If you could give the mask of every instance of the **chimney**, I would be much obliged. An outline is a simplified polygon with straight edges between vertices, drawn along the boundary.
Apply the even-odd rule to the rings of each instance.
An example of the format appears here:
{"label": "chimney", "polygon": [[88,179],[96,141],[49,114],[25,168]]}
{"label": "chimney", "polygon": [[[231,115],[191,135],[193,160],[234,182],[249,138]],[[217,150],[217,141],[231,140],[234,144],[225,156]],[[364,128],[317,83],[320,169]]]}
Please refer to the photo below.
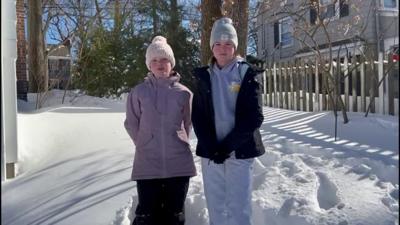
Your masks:
{"label": "chimney", "polygon": [[17,98],[27,101],[27,94],[29,85],[28,82],[27,71],[26,56],[27,54],[25,32],[25,5],[24,0],[16,0],[16,7],[17,23],[16,27],[17,37],[17,56],[16,65],[17,87]]}

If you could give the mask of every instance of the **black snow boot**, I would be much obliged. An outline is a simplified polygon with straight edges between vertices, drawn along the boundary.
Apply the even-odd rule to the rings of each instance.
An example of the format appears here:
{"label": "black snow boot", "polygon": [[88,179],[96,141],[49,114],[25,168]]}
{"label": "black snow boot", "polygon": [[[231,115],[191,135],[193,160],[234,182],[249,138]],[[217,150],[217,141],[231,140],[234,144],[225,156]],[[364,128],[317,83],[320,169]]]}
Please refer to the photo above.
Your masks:
{"label": "black snow boot", "polygon": [[184,225],[185,223],[185,216],[184,212],[178,212],[180,213],[175,213],[173,216],[171,223],[171,225]]}
{"label": "black snow boot", "polygon": [[132,225],[152,225],[151,220],[151,219],[150,215],[136,215],[134,221],[133,220]]}

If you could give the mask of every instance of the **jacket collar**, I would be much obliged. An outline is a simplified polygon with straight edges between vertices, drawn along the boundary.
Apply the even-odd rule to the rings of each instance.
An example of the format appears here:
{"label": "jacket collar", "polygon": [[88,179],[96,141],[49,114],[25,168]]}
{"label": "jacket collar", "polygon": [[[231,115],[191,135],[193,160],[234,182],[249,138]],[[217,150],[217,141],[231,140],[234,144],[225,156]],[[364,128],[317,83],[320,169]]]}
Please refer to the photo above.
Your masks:
{"label": "jacket collar", "polygon": [[243,62],[245,60],[242,57],[238,56],[237,55],[234,59],[223,67],[221,68],[219,68],[216,62],[216,60],[213,60],[211,61],[215,63],[211,63],[208,65],[210,69],[211,68],[218,70],[221,70],[223,72],[227,72],[231,70],[232,70],[232,69],[235,64]]}
{"label": "jacket collar", "polygon": [[179,82],[180,78],[181,78],[180,74],[174,71],[173,71],[169,77],[165,78],[156,78],[154,74],[150,72],[148,73],[146,79],[145,77],[145,81],[149,82],[153,85],[158,86],[172,86],[174,83]]}

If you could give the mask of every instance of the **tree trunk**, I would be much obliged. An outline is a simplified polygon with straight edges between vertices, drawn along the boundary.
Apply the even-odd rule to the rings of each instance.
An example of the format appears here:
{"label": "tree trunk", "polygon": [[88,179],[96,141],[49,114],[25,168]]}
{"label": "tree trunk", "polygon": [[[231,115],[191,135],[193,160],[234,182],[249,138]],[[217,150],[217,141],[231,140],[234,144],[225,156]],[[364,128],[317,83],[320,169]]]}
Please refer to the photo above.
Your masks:
{"label": "tree trunk", "polygon": [[97,19],[96,19],[98,27],[102,27],[103,21],[102,22],[102,17],[101,13],[102,9],[100,7],[98,0],[95,0],[95,4]]}
{"label": "tree trunk", "polygon": [[152,3],[152,11],[151,15],[153,20],[153,34],[154,36],[157,35],[157,34],[159,30],[158,23],[159,25],[159,18],[157,12],[157,2],[156,0],[152,0],[151,5]]}
{"label": "tree trunk", "polygon": [[[179,56],[179,50],[184,43],[181,43],[182,39],[180,11],[179,12],[178,1],[176,0],[171,0],[170,2],[170,6],[168,10],[169,12],[169,20],[167,21],[166,28],[166,37],[168,38],[168,42],[175,51],[175,47],[177,49],[176,50],[174,54],[178,54],[178,55],[175,55],[175,57]],[[181,59],[177,58],[175,59],[179,60],[176,63]]]}
{"label": "tree trunk", "polygon": [[31,85],[33,92],[46,92],[48,88],[48,78],[46,57],[45,48],[44,35],[42,29],[42,1],[30,0],[28,2],[29,11],[28,9],[28,41],[29,39],[28,54],[29,76],[32,78]]}
{"label": "tree trunk", "polygon": [[204,64],[208,64],[209,61],[212,55],[212,54],[209,43],[210,41],[210,36],[212,27],[215,20],[219,19],[222,15],[221,9],[222,5],[222,1],[220,0],[203,0],[201,4],[202,21],[201,42],[201,63]]}
{"label": "tree trunk", "polygon": [[121,21],[120,6],[120,2],[119,0],[115,0],[114,15],[114,31],[118,34],[121,29]]}
{"label": "tree trunk", "polygon": [[247,52],[247,48],[248,26],[248,16],[249,4],[249,0],[225,0],[223,6],[223,10],[222,10],[225,16],[230,17],[233,21],[234,26],[236,29],[238,37],[238,47],[237,52],[243,57],[245,57]]}
{"label": "tree trunk", "polygon": [[171,0],[170,3],[170,22],[173,27],[171,28],[175,28],[178,29],[180,25],[179,11],[178,6],[178,1],[176,0]]}

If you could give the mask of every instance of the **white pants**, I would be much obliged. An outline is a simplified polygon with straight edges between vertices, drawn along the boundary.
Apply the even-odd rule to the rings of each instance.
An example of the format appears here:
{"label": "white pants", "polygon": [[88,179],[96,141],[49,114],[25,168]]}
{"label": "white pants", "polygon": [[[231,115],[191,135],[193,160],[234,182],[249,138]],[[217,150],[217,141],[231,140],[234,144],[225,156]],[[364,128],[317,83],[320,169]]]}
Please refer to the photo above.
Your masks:
{"label": "white pants", "polygon": [[236,159],[232,153],[232,156],[225,161],[224,164],[216,164],[206,158],[202,158],[202,171],[205,195],[209,215],[210,225],[252,225],[251,218],[252,210],[251,205],[252,175],[254,159]]}

